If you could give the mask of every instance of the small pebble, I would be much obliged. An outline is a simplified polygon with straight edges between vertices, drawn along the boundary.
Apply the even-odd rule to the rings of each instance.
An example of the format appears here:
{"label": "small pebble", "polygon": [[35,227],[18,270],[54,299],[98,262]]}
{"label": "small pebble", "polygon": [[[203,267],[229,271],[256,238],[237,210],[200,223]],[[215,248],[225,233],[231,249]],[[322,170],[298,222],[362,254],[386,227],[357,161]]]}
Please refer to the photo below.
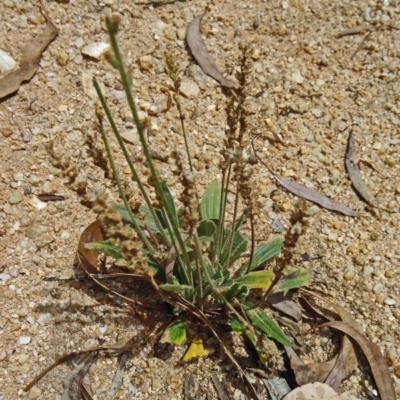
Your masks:
{"label": "small pebble", "polygon": [[357,255],[354,257],[354,261],[356,265],[363,266],[365,263],[365,257],[361,255]]}
{"label": "small pebble", "polygon": [[147,71],[151,69],[153,65],[153,59],[150,55],[146,55],[139,58],[139,66],[142,71]]}
{"label": "small pebble", "polygon": [[343,276],[344,279],[348,281],[352,280],[354,278],[355,274],[354,266],[353,265],[349,265],[346,269],[346,271]]}
{"label": "small pebble", "polygon": [[26,354],[23,353],[18,356],[18,360],[19,364],[25,364],[29,358],[27,354]]}
{"label": "small pebble", "polygon": [[188,76],[192,78],[201,89],[205,89],[207,85],[207,77],[205,73],[201,70],[200,66],[193,64],[188,69]]}
{"label": "small pebble", "polygon": [[271,227],[272,229],[279,233],[281,233],[285,231],[285,228],[281,221],[278,219],[277,219],[272,222]]}
{"label": "small pebble", "polygon": [[0,273],[0,279],[1,281],[6,282],[10,279],[11,279],[11,275],[7,273]]}
{"label": "small pebble", "polygon": [[52,314],[48,313],[44,313],[39,315],[38,320],[39,325],[44,326],[46,324],[47,320],[51,318],[52,316]]}
{"label": "small pebble", "polygon": [[4,51],[0,49],[0,74],[3,74],[9,71],[10,71],[16,67],[17,63],[13,58]]}
{"label": "small pebble", "polygon": [[376,294],[380,294],[383,290],[384,289],[384,285],[383,284],[378,282],[378,283],[375,284],[373,288],[373,292]]}
{"label": "small pebble", "polygon": [[132,144],[139,144],[140,140],[139,135],[137,131],[137,129],[132,129],[130,130],[121,131],[120,133],[122,138],[125,142]]}
{"label": "small pebble", "polygon": [[104,55],[110,48],[110,44],[103,42],[98,42],[96,43],[92,43],[83,47],[81,51],[82,54],[96,60],[101,60]]}
{"label": "small pebble", "polygon": [[31,340],[31,337],[27,336],[22,336],[18,338],[18,344],[23,345],[29,344]]}
{"label": "small pebble", "polygon": [[304,82],[304,78],[301,74],[299,70],[298,70],[294,72],[291,77],[291,80],[296,83],[301,84]]}
{"label": "small pebble", "polygon": [[61,66],[65,66],[68,62],[69,57],[67,53],[63,51],[61,51],[57,53],[55,57],[57,64]]}
{"label": "small pebble", "polygon": [[3,129],[2,127],[2,133],[4,137],[8,137],[12,135],[13,131],[12,129],[8,127],[4,127]]}
{"label": "small pebble", "polygon": [[182,81],[180,88],[180,93],[187,98],[193,98],[198,96],[200,92],[200,88],[199,87],[196,83],[189,81]]}
{"label": "small pebble", "polygon": [[385,304],[390,305],[394,305],[396,304],[396,300],[395,300],[391,298],[387,298],[384,300]]}
{"label": "small pebble", "polygon": [[47,268],[55,268],[57,264],[55,260],[53,259],[55,258],[49,258],[47,259],[45,264]]}
{"label": "small pebble", "polygon": [[30,399],[33,400],[40,399],[42,395],[42,391],[39,387],[35,386],[29,391],[29,392],[27,396],[29,400]]}
{"label": "small pebble", "polygon": [[18,191],[14,191],[9,195],[7,200],[9,204],[17,204],[21,202],[23,198],[23,194],[22,193]]}

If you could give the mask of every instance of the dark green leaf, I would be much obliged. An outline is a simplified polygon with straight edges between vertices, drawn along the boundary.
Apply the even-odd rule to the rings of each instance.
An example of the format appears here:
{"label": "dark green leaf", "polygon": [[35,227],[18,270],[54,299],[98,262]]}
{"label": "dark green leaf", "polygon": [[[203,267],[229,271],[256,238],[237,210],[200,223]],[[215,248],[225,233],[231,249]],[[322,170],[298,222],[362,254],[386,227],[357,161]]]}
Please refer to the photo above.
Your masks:
{"label": "dark green leaf", "polygon": [[[229,268],[242,254],[246,250],[248,243],[246,239],[238,232],[234,232],[231,254],[229,265],[225,265],[228,261],[229,251],[229,238],[226,239],[223,247],[221,253],[219,260],[221,264],[226,268]],[[226,234],[229,235],[231,234],[231,230],[227,230]]]}
{"label": "dark green leaf", "polygon": [[231,327],[234,333],[238,334],[242,334],[246,329],[246,327],[240,320],[233,316],[230,316],[229,320],[229,324]]}
{"label": "dark green leaf", "polygon": [[[132,219],[127,209],[124,204],[114,204],[114,209],[119,212],[124,220],[128,222],[133,223]],[[140,227],[143,227],[143,223],[137,218],[135,218],[136,221]]]}
{"label": "dark green leaf", "polygon": [[159,285],[159,288],[165,291],[169,292],[178,293],[184,290],[191,290],[193,289],[192,286],[187,285],[183,285],[176,283],[178,284],[163,284]]}
{"label": "dark green leaf", "polygon": [[180,226],[179,218],[174,202],[173,198],[171,194],[167,185],[166,181],[162,181],[161,184],[162,189],[166,202],[164,206],[168,208],[172,216],[172,217],[176,224],[176,226]]}
{"label": "dark green leaf", "polygon": [[214,222],[211,220],[205,220],[201,221],[197,230],[198,236],[201,237],[209,237],[211,238],[214,234],[216,230],[216,226]]}
{"label": "dark green leaf", "polygon": [[117,260],[122,260],[124,259],[119,250],[117,246],[115,246],[115,240],[111,238],[105,241],[99,242],[86,243],[84,246],[87,249],[102,252],[112,257]]}
{"label": "dark green leaf", "polygon": [[274,339],[280,343],[287,346],[291,346],[292,344],[281,329],[263,310],[259,308],[254,309],[246,312],[246,314],[254,326],[258,328],[266,334],[270,338]]}
{"label": "dark green leaf", "polygon": [[201,212],[201,216],[203,220],[208,220],[212,219],[215,220],[219,220],[220,214],[219,216],[220,211],[221,193],[221,186],[218,180],[213,180],[207,188],[204,193],[201,202],[200,210]]}
{"label": "dark green leaf", "polygon": [[[276,256],[280,253],[283,244],[284,238],[278,238],[266,243],[261,243],[257,248],[254,253],[251,267],[248,271],[252,271],[263,263]],[[240,269],[239,275],[241,275],[247,270],[249,261],[247,261]]]}

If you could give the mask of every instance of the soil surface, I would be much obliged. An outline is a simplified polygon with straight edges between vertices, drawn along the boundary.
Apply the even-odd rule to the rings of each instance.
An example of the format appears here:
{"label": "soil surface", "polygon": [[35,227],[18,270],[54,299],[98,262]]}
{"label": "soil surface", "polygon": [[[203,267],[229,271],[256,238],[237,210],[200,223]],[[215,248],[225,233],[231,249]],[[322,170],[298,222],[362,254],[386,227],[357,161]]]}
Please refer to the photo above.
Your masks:
{"label": "soil surface", "polygon": [[[181,1],[154,7],[133,4],[130,0],[62,0],[47,2],[48,13],[60,32],[42,55],[37,73],[15,93],[0,102],[0,300],[0,399],[61,399],[63,383],[70,369],[65,363],[51,371],[27,394],[21,389],[62,354],[143,334],[143,327],[128,304],[105,293],[89,281],[45,281],[45,277],[67,278],[75,275],[74,261],[78,240],[84,228],[97,217],[81,203],[81,198],[64,184],[69,180],[55,168],[45,146],[52,140],[56,153],[71,157],[71,163],[91,190],[104,189],[117,199],[115,187],[95,165],[85,144],[85,134],[96,139],[95,93],[92,87],[93,76],[99,81],[134,159],[141,160],[138,139],[116,71],[104,60],[88,56],[87,44],[109,43],[103,17],[114,12],[122,16],[119,38],[126,62],[132,73],[134,94],[142,116],[148,123],[151,149],[166,156],[175,148],[183,149],[179,116],[174,106],[165,112],[173,85],[166,72],[164,55],[167,50],[175,56],[182,70],[182,98],[190,144],[200,192],[214,177],[220,177],[218,167],[225,134],[227,91],[200,71],[184,40],[189,23],[208,8],[202,22],[203,40],[221,72],[234,80],[240,54],[239,45],[243,40],[252,44],[251,105],[254,110],[248,129],[253,136],[260,135],[257,142],[260,157],[279,175],[319,191],[361,213],[356,219],[320,208],[310,219],[310,225],[296,248],[298,264],[311,270],[313,278],[335,303],[345,308],[362,328],[365,335],[382,349],[400,399],[400,288],[397,281],[400,271],[400,6],[398,1],[287,0],[273,1],[245,0]],[[216,348],[213,355],[185,365],[178,362],[186,347],[177,348],[170,359],[164,360],[150,356],[151,345],[145,344],[129,358],[123,380],[114,399],[183,399],[186,385],[192,386],[193,396],[186,389],[186,398],[218,399],[212,376],[221,381],[229,398],[244,399],[243,384]],[[45,25],[39,1],[2,0],[0,7],[0,47],[18,62],[25,43],[42,32]],[[255,166],[254,184],[259,192],[260,215],[257,224],[258,236],[265,241],[284,234],[296,197],[278,185],[264,165]],[[361,174],[383,209],[372,207],[357,195],[347,175],[344,162],[351,123]],[[85,382],[94,399],[111,399],[109,391],[118,363],[117,358],[97,357]],[[350,391],[360,398],[369,398],[365,385],[371,389],[370,371],[357,369],[342,385],[340,392]],[[304,338],[309,358],[317,360],[328,340],[317,333]],[[159,162],[160,169],[175,194],[180,188],[171,172],[173,162]],[[41,202],[36,196],[47,192],[65,196],[65,201]],[[364,29],[337,38],[340,32],[365,24]],[[127,176],[126,162],[117,157],[118,168]],[[133,286],[125,295],[137,296]]]}

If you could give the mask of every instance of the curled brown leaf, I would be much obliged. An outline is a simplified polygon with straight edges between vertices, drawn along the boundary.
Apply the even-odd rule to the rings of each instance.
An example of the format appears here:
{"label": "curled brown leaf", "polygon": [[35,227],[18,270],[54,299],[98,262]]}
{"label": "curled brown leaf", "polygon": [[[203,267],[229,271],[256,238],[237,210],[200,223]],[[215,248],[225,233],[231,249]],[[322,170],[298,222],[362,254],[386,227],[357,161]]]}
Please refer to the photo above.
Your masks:
{"label": "curled brown leaf", "polygon": [[41,35],[39,35],[27,43],[23,51],[22,56],[20,61],[20,65],[18,69],[10,72],[0,79],[0,99],[17,91],[22,83],[31,79],[36,72],[39,65],[40,59],[42,54],[49,44],[58,34],[58,28],[53,23],[45,11],[43,5],[41,7],[41,11],[46,20],[46,25],[44,30]]}
{"label": "curled brown leaf", "polygon": [[380,395],[381,400],[396,400],[396,396],[395,392],[389,371],[384,358],[381,353],[379,347],[351,326],[344,322],[334,321],[322,325],[319,327],[330,327],[338,330],[344,333],[357,343],[367,359],[370,366],[377,387]]}
{"label": "curled brown leaf", "polygon": [[294,194],[305,199],[313,202],[329,210],[336,211],[345,215],[353,217],[356,217],[360,215],[359,213],[351,209],[342,203],[332,200],[326,196],[321,193],[292,181],[274,174],[274,177],[281,185]]}
{"label": "curled brown leaf", "polygon": [[352,131],[349,136],[347,152],[345,162],[348,174],[352,183],[354,188],[357,192],[366,202],[372,206],[390,212],[394,211],[386,210],[381,207],[378,200],[374,196],[362,177],[360,171],[357,167],[355,163],[355,150],[354,137]]}
{"label": "curled brown leaf", "polygon": [[188,28],[187,35],[187,42],[190,49],[194,57],[204,72],[219,82],[223,86],[230,88],[237,88],[239,87],[238,83],[228,79],[223,76],[214,63],[209,54],[207,50],[203,40],[200,34],[200,23],[202,18],[204,14],[203,14],[194,18],[194,19],[190,24]]}

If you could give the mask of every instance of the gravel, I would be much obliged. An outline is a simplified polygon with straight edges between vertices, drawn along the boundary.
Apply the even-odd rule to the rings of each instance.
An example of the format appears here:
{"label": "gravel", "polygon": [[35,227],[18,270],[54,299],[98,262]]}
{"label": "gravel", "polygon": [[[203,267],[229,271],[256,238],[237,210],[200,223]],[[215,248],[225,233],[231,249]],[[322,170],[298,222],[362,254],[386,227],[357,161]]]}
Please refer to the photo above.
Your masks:
{"label": "gravel", "polygon": [[[184,148],[178,114],[174,107],[164,113],[161,97],[173,84],[165,72],[164,53],[169,50],[177,57],[183,82],[182,100],[200,191],[218,174],[219,146],[223,146],[226,102],[224,91],[213,79],[204,76],[185,47],[183,29],[208,5],[202,0],[179,2],[158,7],[136,7],[129,1],[76,2],[68,1],[47,2],[48,11],[61,31],[43,54],[36,76],[0,104],[0,129],[2,140],[0,163],[0,301],[0,400],[61,398],[63,381],[70,370],[64,364],[46,376],[26,395],[21,389],[62,354],[85,347],[88,341],[112,343],[141,332],[141,323],[131,315],[129,310],[87,282],[44,281],[45,276],[68,277],[74,274],[74,259],[80,232],[96,218],[65,185],[44,147],[50,139],[63,157],[71,156],[81,174],[90,176],[90,189],[104,188],[118,201],[116,191],[84,150],[85,134],[96,135],[95,103],[98,99],[91,82],[94,76],[99,82],[121,129],[129,131],[128,146],[134,160],[140,156],[134,129],[125,118],[126,106],[121,84],[111,65],[88,54],[86,45],[109,42],[102,23],[105,15],[115,11],[122,16],[119,38],[133,81],[132,89],[144,119],[152,128],[149,136],[152,149],[164,155]],[[364,36],[358,35],[335,38],[336,33],[363,23],[396,25],[400,12],[397,2],[349,2],[325,0],[268,2],[227,0],[213,3],[203,21],[205,43],[220,70],[233,77],[239,55],[239,42],[251,41],[255,71],[252,75],[248,125],[258,144],[260,155],[276,172],[322,192],[360,212],[363,216],[353,219],[323,210],[311,216],[309,229],[301,238],[295,254],[309,254],[310,260],[303,263],[324,286],[332,300],[352,313],[367,337],[379,345],[389,365],[399,398],[400,388],[400,350],[400,289],[397,278],[400,273],[400,214],[370,208],[354,193],[343,164],[349,130],[344,129],[352,123],[362,176],[385,208],[399,210],[400,102],[400,39],[398,31],[389,28],[374,31],[352,59]],[[146,346],[131,357],[116,399],[183,399],[184,373],[193,374],[200,397],[218,398],[209,377],[213,370],[229,389],[233,398],[243,398],[233,371],[216,355],[183,366],[178,362],[186,347],[179,347],[170,360],[147,359],[151,346]],[[5,0],[0,25],[0,48],[17,61],[24,44],[44,28],[38,0]],[[260,215],[256,235],[266,241],[281,235],[270,226],[289,227],[290,212],[296,199],[273,181],[263,165],[255,166],[255,187],[259,192]],[[98,358],[91,367],[89,387],[97,400],[107,399],[116,367],[116,359]],[[42,203],[30,192],[39,194],[44,187],[67,198],[61,205]],[[342,386],[341,390],[362,393],[365,377],[359,369]],[[169,164],[162,163],[160,172],[177,194],[180,190]],[[310,360],[318,354],[317,333],[308,340]],[[117,156],[117,163],[122,172],[127,165]]]}

